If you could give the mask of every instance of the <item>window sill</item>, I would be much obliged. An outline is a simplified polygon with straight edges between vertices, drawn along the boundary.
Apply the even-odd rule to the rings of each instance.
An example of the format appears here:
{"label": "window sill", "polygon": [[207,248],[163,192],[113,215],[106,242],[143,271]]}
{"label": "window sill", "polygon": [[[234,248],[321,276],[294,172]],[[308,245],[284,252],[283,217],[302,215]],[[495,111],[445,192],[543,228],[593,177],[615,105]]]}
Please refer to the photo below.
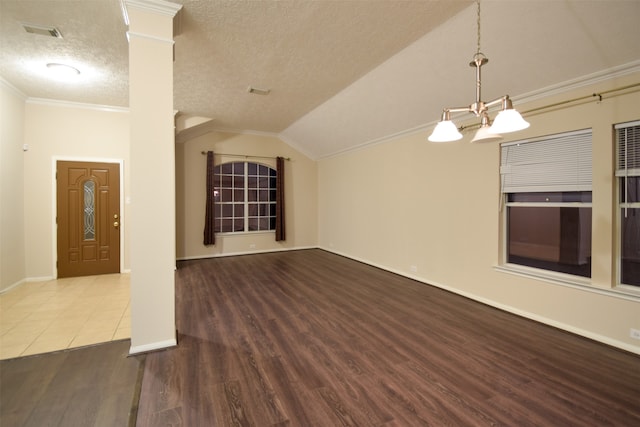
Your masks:
{"label": "window sill", "polygon": [[640,289],[636,289],[632,286],[621,285],[614,288],[600,288],[592,285],[590,279],[561,273],[557,273],[531,268],[529,268],[514,264],[494,265],[494,270],[501,272],[537,280],[545,281],[545,282],[609,296],[635,301],[640,301]]}
{"label": "window sill", "polygon": [[275,230],[258,230],[257,231],[253,231],[231,232],[215,232],[216,236],[223,236],[221,237],[234,236],[252,235],[259,234],[267,234],[271,233],[271,234],[275,233]]}

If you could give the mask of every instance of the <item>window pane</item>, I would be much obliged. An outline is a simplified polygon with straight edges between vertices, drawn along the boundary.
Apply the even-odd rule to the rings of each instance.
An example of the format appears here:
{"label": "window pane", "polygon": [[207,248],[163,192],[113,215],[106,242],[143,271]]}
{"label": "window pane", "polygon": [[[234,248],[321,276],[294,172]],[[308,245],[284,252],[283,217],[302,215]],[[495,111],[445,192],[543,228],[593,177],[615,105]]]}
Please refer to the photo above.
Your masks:
{"label": "window pane", "polygon": [[264,176],[269,176],[269,167],[263,165],[259,165],[259,175]]}
{"label": "window pane", "polygon": [[[623,203],[632,203],[640,202],[640,177],[630,177],[624,178],[624,177],[620,179],[621,186],[620,184],[621,191],[620,202]],[[625,188],[627,193],[625,198]]]}
{"label": "window pane", "polygon": [[269,178],[261,177],[259,179],[259,187],[262,188],[268,188],[269,186]]}
{"label": "window pane", "polygon": [[276,190],[270,190],[270,199],[268,200],[275,202],[277,197],[276,196]]}
{"label": "window pane", "polygon": [[625,209],[622,209],[621,216],[621,259],[622,268],[621,275],[621,283],[629,285],[640,286],[640,208],[630,208],[626,210],[626,218],[625,215]]}
{"label": "window pane", "polygon": [[231,174],[232,172],[232,163],[225,163],[219,166],[221,166],[221,173],[224,174]]}
{"label": "window pane", "polygon": [[258,206],[260,205],[253,203],[252,203],[248,205],[248,215],[251,216],[258,216]]}
{"label": "window pane", "polygon": [[561,207],[513,207],[508,207],[508,238],[507,247],[508,257],[507,262],[554,271],[587,277],[591,276],[591,208]]}
{"label": "window pane", "polygon": [[233,230],[233,220],[231,219],[221,219],[221,232],[232,232]]}
{"label": "window pane", "polygon": [[249,226],[249,231],[255,231],[259,230],[259,219],[257,218],[251,218],[251,216],[248,220]]}
{"label": "window pane", "polygon": [[233,231],[235,232],[239,232],[244,231],[244,218],[240,218],[242,219],[235,219],[234,222],[234,227]]}
{"label": "window pane", "polygon": [[221,205],[222,209],[222,214],[220,215],[224,218],[225,217],[232,217],[233,215],[233,205],[231,204],[223,204]]}
{"label": "window pane", "polygon": [[219,199],[223,202],[231,202],[232,200],[232,191],[234,190],[228,189],[223,189],[221,195],[221,199]]}
{"label": "window pane", "polygon": [[234,201],[237,202],[244,202],[244,190],[236,190],[238,189],[234,190]]}
{"label": "window pane", "polygon": [[234,204],[234,217],[239,218],[243,218],[244,216],[244,205],[242,204]]}
{"label": "window pane", "polygon": [[252,162],[248,163],[248,175],[257,175],[258,167],[259,166],[255,163],[250,163]]}
{"label": "window pane", "polygon": [[251,202],[258,201],[258,192],[255,190],[248,190],[248,195],[247,200]]}
{"label": "window pane", "polygon": [[276,217],[276,205],[275,203],[271,203],[270,206],[270,216]]}
{"label": "window pane", "polygon": [[234,176],[233,183],[234,187],[237,188],[244,188],[244,176]]}
{"label": "window pane", "polygon": [[276,177],[277,173],[276,169],[270,169],[269,174],[272,177]]}
{"label": "window pane", "polygon": [[260,218],[259,221],[260,226],[260,230],[269,230],[269,218]]}
{"label": "window pane", "polygon": [[244,162],[234,162],[233,165],[233,173],[237,175],[244,175]]}
{"label": "window pane", "polygon": [[276,218],[274,217],[272,217],[268,220],[270,220],[270,230],[275,230],[276,228]]}
{"label": "window pane", "polygon": [[214,227],[214,231],[217,232],[221,232],[221,219],[217,217],[215,218]]}
{"label": "window pane", "polygon": [[222,187],[225,188],[231,188],[233,185],[233,177],[229,175],[221,175],[220,178],[220,182]]}
{"label": "window pane", "polygon": [[255,177],[249,177],[248,180],[248,188],[257,188],[258,186],[258,179]]}
{"label": "window pane", "polygon": [[95,240],[95,183],[89,179],[83,184],[84,194],[84,236],[83,240],[87,241],[90,240]]}
{"label": "window pane", "polygon": [[259,200],[264,202],[265,201],[269,201],[269,191],[267,190],[260,190],[259,193]]}

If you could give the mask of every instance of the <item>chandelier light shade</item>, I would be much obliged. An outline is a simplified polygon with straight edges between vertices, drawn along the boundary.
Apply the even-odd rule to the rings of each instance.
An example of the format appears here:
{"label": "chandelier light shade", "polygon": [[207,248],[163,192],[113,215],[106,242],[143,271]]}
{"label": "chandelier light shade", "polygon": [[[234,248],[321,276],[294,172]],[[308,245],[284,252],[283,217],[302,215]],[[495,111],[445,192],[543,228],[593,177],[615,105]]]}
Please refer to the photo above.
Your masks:
{"label": "chandelier light shade", "polygon": [[433,132],[429,137],[428,140],[432,142],[446,142],[458,140],[462,138],[463,136],[458,130],[454,123],[450,119],[448,110],[443,112],[442,120],[438,122]]}
{"label": "chandelier light shade", "polygon": [[481,115],[481,126],[477,131],[474,137],[471,141],[472,143],[481,142],[493,142],[502,139],[502,135],[499,134],[492,131],[489,117],[486,111]]}
{"label": "chandelier light shade", "polygon": [[[432,142],[446,142],[460,140],[463,136],[450,118],[450,113],[461,112],[473,113],[482,120],[480,126],[471,142],[488,142],[498,140],[502,138],[501,134],[518,131],[530,126],[514,108],[508,94],[488,102],[481,101],[481,67],[488,63],[488,59],[480,50],[480,0],[477,0],[477,51],[469,65],[476,68],[476,95],[475,102],[466,107],[447,108],[443,110],[442,118],[437,124],[428,140]],[[500,110],[492,125],[488,113],[489,108],[500,105]]]}
{"label": "chandelier light shade", "polygon": [[503,107],[496,117],[490,129],[491,133],[507,133],[522,130],[527,128],[531,125],[524,120],[520,114],[513,108],[511,100],[507,98],[505,103],[503,101]]}

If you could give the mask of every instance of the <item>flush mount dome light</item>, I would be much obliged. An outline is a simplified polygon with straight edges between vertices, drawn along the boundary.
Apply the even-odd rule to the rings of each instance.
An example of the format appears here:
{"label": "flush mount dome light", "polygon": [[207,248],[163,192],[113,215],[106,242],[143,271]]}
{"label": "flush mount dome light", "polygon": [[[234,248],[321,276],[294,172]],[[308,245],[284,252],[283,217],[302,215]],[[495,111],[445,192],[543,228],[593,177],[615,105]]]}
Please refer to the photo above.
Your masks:
{"label": "flush mount dome light", "polygon": [[49,63],[45,66],[57,77],[63,78],[67,78],[74,77],[80,74],[80,71],[76,68],[72,66],[64,64],[58,63]]}

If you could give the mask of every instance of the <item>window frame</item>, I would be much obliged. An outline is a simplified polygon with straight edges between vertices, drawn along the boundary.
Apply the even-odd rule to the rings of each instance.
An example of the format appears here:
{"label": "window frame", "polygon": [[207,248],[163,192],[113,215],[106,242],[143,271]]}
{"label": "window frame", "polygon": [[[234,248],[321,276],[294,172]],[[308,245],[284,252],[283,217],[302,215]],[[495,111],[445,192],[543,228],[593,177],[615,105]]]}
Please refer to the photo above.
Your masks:
{"label": "window frame", "polygon": [[[592,282],[591,271],[588,277],[509,262],[509,207],[533,207],[537,208],[552,207],[592,208],[592,202],[515,202],[509,201],[509,194],[520,194],[530,192],[559,192],[559,189],[548,186],[541,186],[532,191],[521,188],[517,191],[506,192],[509,187],[505,184],[506,174],[510,173],[512,169],[504,170],[503,148],[511,146],[548,141],[558,138],[588,135],[589,141],[589,153],[592,153],[592,128],[566,132],[518,141],[504,143],[500,145],[500,239],[499,264],[495,269],[515,274],[562,284],[577,285],[581,287],[590,286]],[[564,192],[581,191],[592,191],[590,183],[587,189],[583,183],[585,176],[591,179],[591,168],[585,173],[577,170],[579,184],[565,189]],[[593,217],[590,230],[593,231]],[[540,184],[536,183],[533,187]]]}
{"label": "window frame", "polygon": [[[621,123],[614,125],[614,139],[615,161],[614,175],[615,183],[615,224],[616,222],[615,231],[616,235],[615,240],[616,247],[615,252],[615,279],[614,288],[623,292],[631,293],[640,295],[640,285],[627,284],[622,282],[623,257],[622,254],[623,250],[622,246],[623,242],[622,235],[622,212],[626,209],[640,209],[640,199],[636,202],[627,202],[622,199],[622,183],[625,178],[630,177],[640,177],[640,172],[635,168],[630,169],[634,171],[629,175],[627,167],[627,162],[625,162],[625,169],[621,169],[619,156],[620,152],[618,130],[628,128],[640,126],[640,120]],[[639,159],[633,159],[637,162]]]}
{"label": "window frame", "polygon": [[[243,165],[243,182],[242,192],[244,196],[241,205],[243,206],[243,230],[239,231],[220,231],[217,227],[215,233],[224,236],[251,234],[271,233],[275,233],[275,211],[276,201],[274,197],[272,201],[271,192],[276,190],[275,186],[271,187],[271,180],[274,179],[277,186],[277,172],[275,168],[270,165],[245,159],[241,161],[225,161],[214,166],[216,170],[215,175],[214,182],[221,184],[221,175],[230,175],[221,173],[223,165],[230,164],[233,171],[233,165],[239,163]],[[262,202],[261,200],[251,201],[249,195],[249,191],[255,187],[249,187],[250,178],[260,178],[265,177],[269,181],[265,191],[268,191],[268,202]],[[249,223],[252,218],[268,218],[269,229],[250,230]],[[249,206],[253,204],[268,204],[268,215],[251,215]],[[216,210],[216,221],[228,217],[222,217],[218,213],[222,211],[222,207],[218,212],[218,206],[227,205],[231,205],[234,210],[233,206],[240,204],[235,201],[235,194],[234,194],[232,202],[215,200]],[[250,175],[249,170],[249,164],[256,165],[257,171],[257,175]],[[268,175],[260,175],[260,167],[266,167]],[[224,188],[229,189],[220,185],[214,185],[215,191],[220,191]],[[259,186],[254,188],[259,192],[262,187]],[[235,187],[230,190],[235,193]],[[235,172],[231,176],[238,176]]]}

